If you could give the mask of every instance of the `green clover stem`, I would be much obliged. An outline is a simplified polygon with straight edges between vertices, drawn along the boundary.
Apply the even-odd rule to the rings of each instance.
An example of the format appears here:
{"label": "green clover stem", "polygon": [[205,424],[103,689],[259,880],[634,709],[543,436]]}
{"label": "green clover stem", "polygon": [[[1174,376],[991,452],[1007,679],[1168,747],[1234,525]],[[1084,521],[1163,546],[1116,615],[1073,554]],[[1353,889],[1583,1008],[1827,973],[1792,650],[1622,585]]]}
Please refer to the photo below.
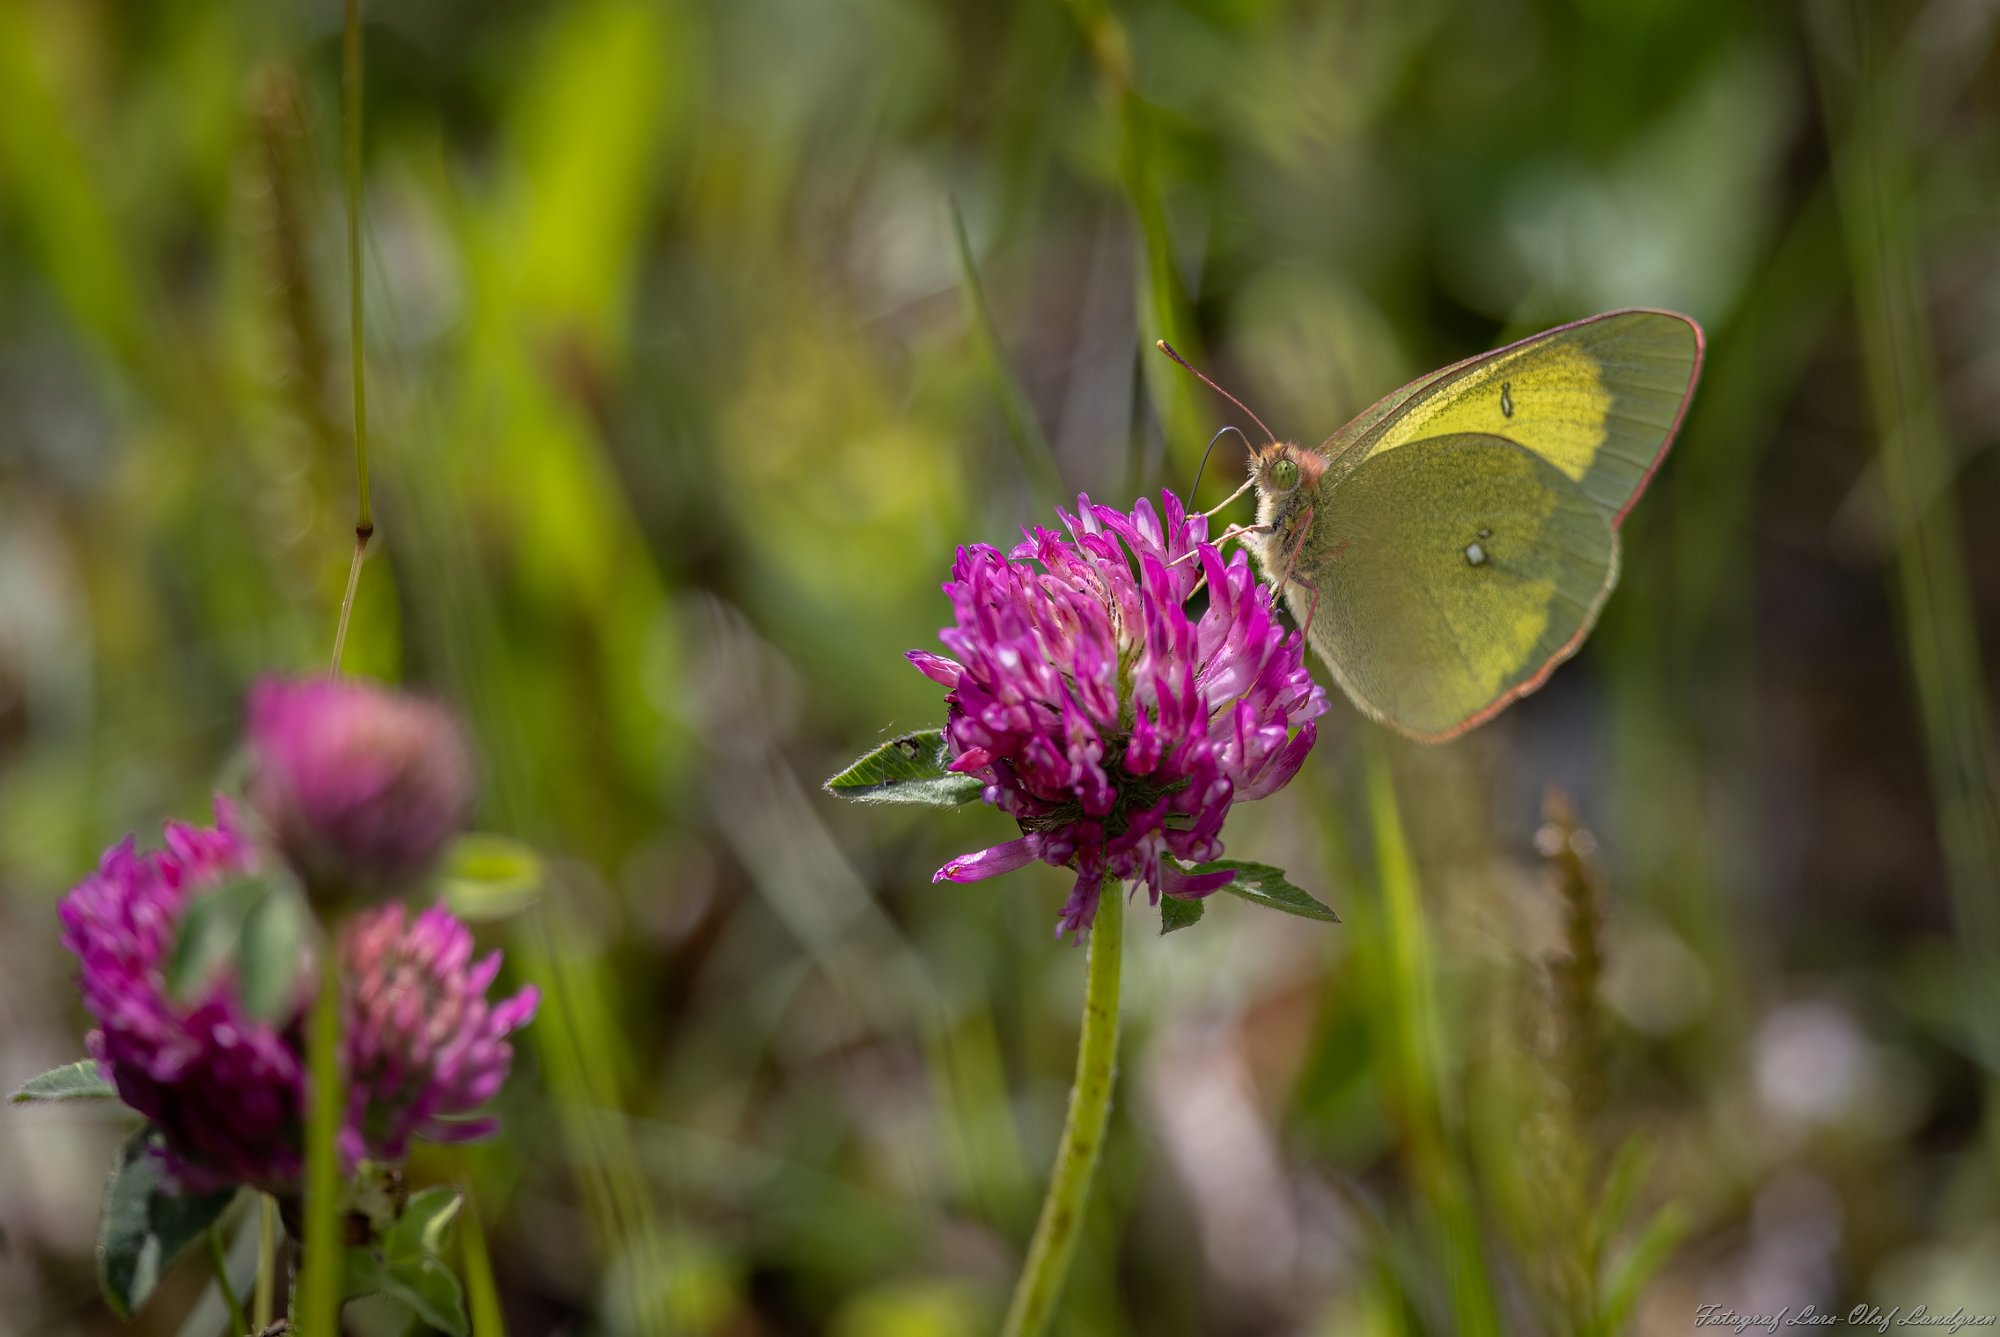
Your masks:
{"label": "green clover stem", "polygon": [[1088,973],[1075,1078],[1055,1165],[1022,1275],[1017,1284],[1003,1330],[1003,1337],[1037,1337],[1047,1328],[1074,1257],[1109,1119],[1117,1056],[1125,889],[1115,886],[1101,896],[1090,938]]}
{"label": "green clover stem", "polygon": [[310,1337],[335,1337],[342,1282],[342,1182],[337,1144],[344,1100],[340,1055],[340,977],[333,932],[329,931],[322,949],[322,976],[311,1014],[309,1038],[310,1101],[306,1131],[306,1167],[303,1264],[293,1329]]}

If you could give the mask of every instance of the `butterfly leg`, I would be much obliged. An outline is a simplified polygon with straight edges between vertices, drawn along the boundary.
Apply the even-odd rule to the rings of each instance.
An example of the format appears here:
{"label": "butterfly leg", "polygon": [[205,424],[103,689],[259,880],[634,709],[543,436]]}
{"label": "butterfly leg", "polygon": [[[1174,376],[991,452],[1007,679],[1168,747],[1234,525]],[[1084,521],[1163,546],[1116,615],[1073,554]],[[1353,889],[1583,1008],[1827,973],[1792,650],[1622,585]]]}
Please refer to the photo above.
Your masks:
{"label": "butterfly leg", "polygon": [[1232,539],[1236,539],[1246,535],[1270,533],[1271,527],[1265,524],[1255,524],[1251,525],[1232,525],[1214,540],[1212,545],[1220,549],[1222,545]]}
{"label": "butterfly leg", "polygon": [[[1272,605],[1275,609],[1287,583],[1296,583],[1307,589],[1314,589],[1310,584],[1297,578],[1295,572],[1305,539],[1311,531],[1314,509],[1308,505],[1292,525],[1297,534],[1291,544],[1280,573],[1273,583]],[[1315,608],[1317,594],[1315,590]]]}
{"label": "butterfly leg", "polygon": [[[1268,533],[1270,527],[1266,525],[1252,525],[1248,526],[1231,526],[1210,543],[1219,550],[1223,544],[1230,540],[1249,534]],[[1190,551],[1168,563],[1169,568],[1194,559],[1198,555],[1198,551]]]}
{"label": "butterfly leg", "polygon": [[1247,479],[1239,488],[1223,501],[1202,514],[1206,518],[1210,518],[1234,502],[1255,486],[1254,479]]}

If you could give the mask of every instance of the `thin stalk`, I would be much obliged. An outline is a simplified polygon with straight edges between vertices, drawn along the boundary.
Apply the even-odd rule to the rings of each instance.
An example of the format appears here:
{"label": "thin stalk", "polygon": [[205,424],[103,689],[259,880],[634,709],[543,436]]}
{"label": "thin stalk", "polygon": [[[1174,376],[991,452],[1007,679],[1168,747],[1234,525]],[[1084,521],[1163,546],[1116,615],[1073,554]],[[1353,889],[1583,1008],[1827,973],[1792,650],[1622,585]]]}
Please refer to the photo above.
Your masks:
{"label": "thin stalk", "polygon": [[1109,1118],[1117,1055],[1125,888],[1115,886],[1101,896],[1090,940],[1088,973],[1075,1078],[1052,1177],[1024,1267],[1011,1303],[1001,1337],[1038,1337],[1050,1323],[1075,1252]]}
{"label": "thin stalk", "polygon": [[232,1333],[242,1337],[250,1331],[241,1303],[230,1280],[226,1253],[218,1226],[212,1224],[207,1233],[207,1246],[212,1269],[227,1310]]}
{"label": "thin stalk", "polygon": [[342,1245],[341,1217],[342,1185],[337,1142],[345,1099],[340,1061],[340,997],[339,960],[330,935],[322,948],[322,977],[312,1011],[309,1040],[310,1102],[306,1132],[306,1179],[304,1209],[303,1267],[292,1328],[308,1337],[336,1337],[341,1287]]}
{"label": "thin stalk", "polygon": [[361,0],[346,0],[343,53],[344,171],[347,257],[349,273],[349,322],[353,427],[357,484],[356,541],[337,625],[331,672],[338,675],[361,570],[374,529],[369,475],[365,379],[363,285],[361,236],[363,63]]}
{"label": "thin stalk", "polygon": [[261,1333],[272,1323],[275,1308],[277,1245],[279,1218],[277,1202],[269,1193],[259,1193],[258,1264],[252,1307],[253,1330]]}
{"label": "thin stalk", "polygon": [[357,536],[337,623],[330,673],[337,677],[340,672],[344,649],[367,546],[368,538],[357,530]]}
{"label": "thin stalk", "polygon": [[472,1337],[505,1337],[506,1327],[483,1225],[469,1191],[459,1221],[461,1254]]}
{"label": "thin stalk", "polygon": [[[311,1016],[309,1042],[310,1103],[306,1131],[306,1188],[302,1269],[292,1327],[312,1337],[337,1337],[342,1286],[341,1176],[338,1143],[345,1097],[340,1061],[340,971],[335,925],[327,924],[321,952],[321,979]],[[357,480],[356,543],[336,631],[331,671],[338,674],[361,568],[373,529],[367,462],[360,229],[362,140],[362,39],[361,0],[346,0],[343,63],[344,154],[348,262],[350,277],[350,337]]]}
{"label": "thin stalk", "polygon": [[343,63],[344,147],[347,258],[350,277],[349,314],[352,369],[353,420],[358,488],[356,534],[364,543],[373,530],[367,451],[367,428],[363,344],[363,290],[361,252],[362,133],[363,84],[361,0],[346,0]]}
{"label": "thin stalk", "polygon": [[[1117,125],[1119,176],[1136,221],[1143,249],[1139,319],[1147,340],[1163,339],[1198,361],[1200,353],[1189,296],[1176,263],[1159,165],[1157,116],[1138,90],[1128,30],[1104,0],[1070,0],[1069,8],[1087,50],[1102,95],[1111,108]],[[1189,380],[1157,366],[1143,376],[1154,391],[1170,456],[1190,450],[1206,436],[1207,411]]]}
{"label": "thin stalk", "polygon": [[1433,950],[1414,863],[1402,822],[1383,736],[1371,730],[1365,746],[1368,800],[1380,895],[1380,929],[1386,962],[1392,1061],[1390,1072],[1394,1112],[1403,1122],[1406,1162],[1439,1243],[1454,1331],[1472,1337],[1487,1337],[1500,1331],[1471,1188],[1447,1112],[1445,1090],[1449,1082],[1437,996]]}
{"label": "thin stalk", "polygon": [[1007,363],[1005,351],[976,266],[962,213],[953,199],[947,206],[960,272],[960,283],[967,315],[980,349],[980,354],[1007,427],[1036,498],[1043,506],[1053,506],[1064,500],[1060,470],[1050,444],[1036,420],[1030,400]]}

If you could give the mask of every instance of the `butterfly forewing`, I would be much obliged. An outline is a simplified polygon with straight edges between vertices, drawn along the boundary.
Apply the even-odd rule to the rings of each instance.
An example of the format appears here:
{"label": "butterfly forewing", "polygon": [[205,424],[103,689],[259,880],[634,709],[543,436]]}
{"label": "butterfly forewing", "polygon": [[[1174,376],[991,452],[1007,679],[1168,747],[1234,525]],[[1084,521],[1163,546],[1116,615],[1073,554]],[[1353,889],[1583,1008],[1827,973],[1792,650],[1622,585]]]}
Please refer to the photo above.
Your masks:
{"label": "butterfly forewing", "polygon": [[1509,439],[1548,462],[1577,485],[1615,528],[1642,492],[1676,431],[1693,388],[1703,352],[1699,329],[1689,318],[1664,311],[1631,310],[1604,314],[1546,332],[1434,373],[1384,398],[1321,447],[1335,458],[1337,477],[1375,457],[1422,440],[1454,433],[1485,433]]}
{"label": "butterfly forewing", "polygon": [[[1420,740],[1435,741],[1457,735],[1538,686],[1582,642],[1617,577],[1618,546],[1613,517],[1565,469],[1516,442],[1494,434],[1453,432],[1373,450],[1324,494],[1312,527],[1331,541],[1309,577],[1319,596],[1310,625],[1311,641],[1364,712]],[[1306,618],[1314,593],[1294,587],[1289,591],[1295,614]]]}

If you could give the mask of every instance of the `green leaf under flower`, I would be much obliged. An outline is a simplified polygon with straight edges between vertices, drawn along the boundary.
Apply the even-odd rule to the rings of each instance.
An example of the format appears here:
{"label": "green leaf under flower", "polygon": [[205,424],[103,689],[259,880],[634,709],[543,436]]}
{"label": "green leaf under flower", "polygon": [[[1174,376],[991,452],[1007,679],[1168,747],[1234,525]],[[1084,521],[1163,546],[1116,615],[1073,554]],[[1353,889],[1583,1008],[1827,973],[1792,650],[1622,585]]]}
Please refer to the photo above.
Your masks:
{"label": "green leaf under flower", "polygon": [[546,880],[542,861],[534,849],[510,838],[486,833],[470,833],[455,841],[446,855],[440,886],[443,901],[455,916],[468,921],[489,921],[509,918],[526,910],[541,896]]}
{"label": "green leaf under flower", "polygon": [[91,1059],[84,1059],[46,1072],[32,1079],[11,1095],[11,1103],[21,1104],[114,1098],[117,1093],[115,1087],[105,1078],[98,1063]]}
{"label": "green leaf under flower", "polygon": [[426,1256],[391,1263],[384,1268],[383,1293],[403,1303],[426,1325],[451,1337],[469,1337],[470,1329],[461,1285],[448,1266],[435,1256]]}
{"label": "green leaf under flower", "polygon": [[1196,874],[1227,870],[1235,871],[1235,879],[1220,889],[1250,902],[1321,922],[1339,923],[1338,916],[1328,907],[1289,881],[1283,871],[1269,865],[1237,860],[1220,860],[1193,867],[1187,871]]}
{"label": "green leaf under flower", "polygon": [[405,1206],[402,1214],[383,1240],[385,1256],[391,1263],[428,1254],[442,1254],[451,1229],[464,1202],[464,1193],[453,1187],[433,1187],[413,1195]]}
{"label": "green leaf under flower", "polygon": [[163,1274],[185,1247],[201,1237],[237,1196],[235,1189],[209,1194],[179,1194],[166,1184],[162,1163],[152,1149],[155,1130],[148,1124],[125,1142],[114,1165],[103,1203],[99,1247],[99,1279],[106,1301],[118,1316],[128,1318],[151,1296]]}
{"label": "green leaf under flower", "polygon": [[464,1201],[463,1193],[454,1187],[433,1187],[410,1196],[386,1229],[376,1226],[372,1243],[345,1248],[343,1256],[343,1299],[378,1293],[401,1303],[429,1328],[459,1337],[467,1337],[470,1328],[462,1287],[441,1256]]}
{"label": "green leaf under flower", "polygon": [[979,779],[949,770],[942,730],[930,730],[902,736],[879,746],[827,781],[824,786],[830,794],[863,802],[915,804],[943,808],[956,807],[977,800],[985,785]]}
{"label": "green leaf under flower", "polygon": [[1165,896],[1160,899],[1161,931],[1162,936],[1193,925],[1201,921],[1204,913],[1205,899]]}

